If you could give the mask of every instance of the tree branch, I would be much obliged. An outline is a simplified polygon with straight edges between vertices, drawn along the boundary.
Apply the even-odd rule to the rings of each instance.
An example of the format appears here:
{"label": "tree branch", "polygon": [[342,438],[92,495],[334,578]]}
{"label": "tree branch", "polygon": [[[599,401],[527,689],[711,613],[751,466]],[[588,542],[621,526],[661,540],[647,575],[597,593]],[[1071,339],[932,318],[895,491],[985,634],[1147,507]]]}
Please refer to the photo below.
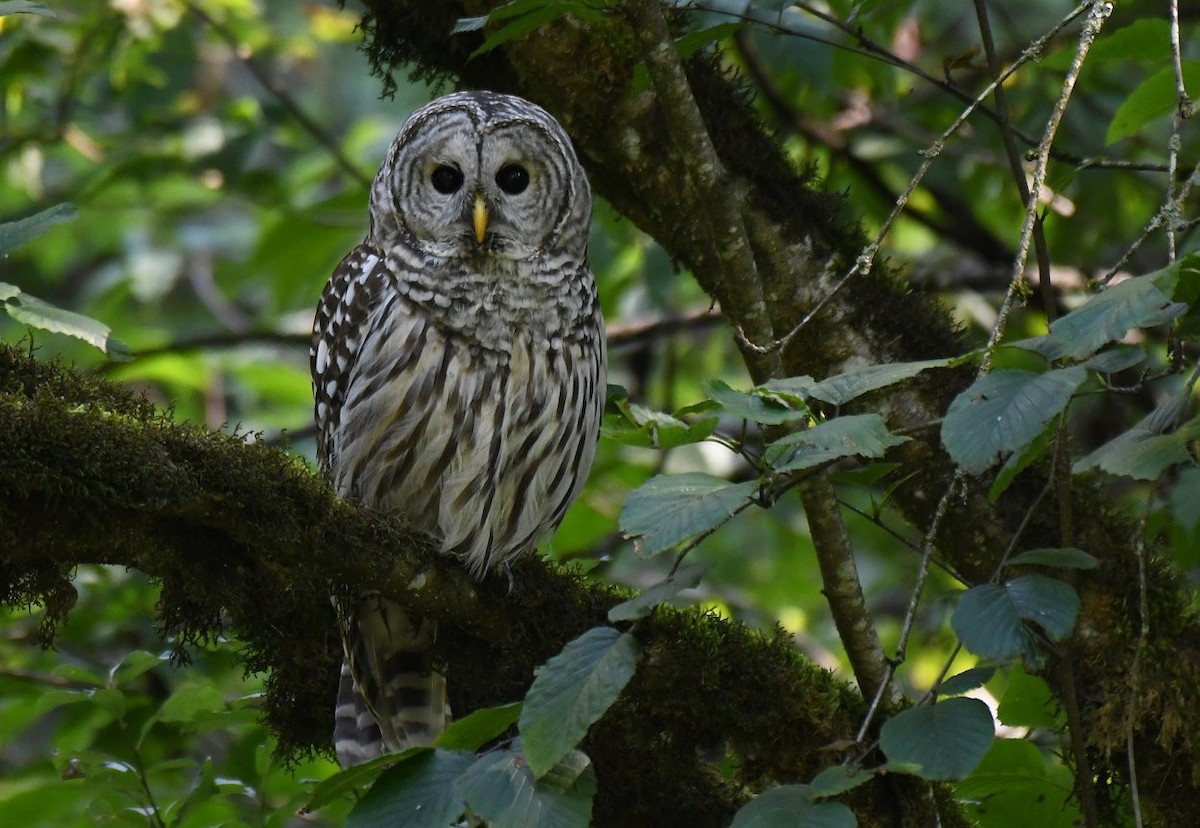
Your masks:
{"label": "tree branch", "polygon": [[[70,577],[81,564],[103,564],[137,568],[161,583],[160,621],[175,640],[177,659],[187,661],[189,645],[235,631],[247,670],[268,673],[264,715],[286,755],[329,748],[341,650],[329,593],[376,588],[439,623],[437,653],[446,662],[453,707],[462,712],[522,698],[537,667],[587,628],[605,623],[606,611],[625,596],[533,557],[515,564],[513,590],[504,577],[473,581],[458,562],[437,554],[435,543],[397,520],[346,504],[294,457],[238,438],[171,422],[148,403],[97,377],[80,376],[3,345],[0,349],[0,595],[7,606],[44,606],[43,638],[47,643],[75,600]],[[812,778],[824,763],[823,746],[851,737],[864,703],[855,690],[802,658],[785,635],[767,637],[711,614],[663,608],[637,626],[644,655],[634,679],[584,743],[602,781],[594,813],[598,825],[654,824],[664,813],[688,825],[725,825],[749,791],[776,779]],[[881,783],[857,790],[849,800],[859,813],[884,822],[897,790]],[[917,783],[901,785],[908,806],[926,814],[934,805]],[[728,750],[741,759],[734,778],[725,777],[716,765]],[[939,792],[942,820],[953,804],[945,790]]]}

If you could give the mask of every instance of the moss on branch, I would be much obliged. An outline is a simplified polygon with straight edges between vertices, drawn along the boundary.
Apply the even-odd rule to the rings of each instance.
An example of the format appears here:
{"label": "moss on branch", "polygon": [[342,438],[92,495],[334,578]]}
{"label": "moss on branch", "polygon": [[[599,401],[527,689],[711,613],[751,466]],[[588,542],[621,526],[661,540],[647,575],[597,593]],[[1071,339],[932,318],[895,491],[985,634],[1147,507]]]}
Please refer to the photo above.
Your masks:
{"label": "moss on branch", "polygon": [[[522,698],[538,666],[572,638],[605,620],[606,611],[625,596],[533,557],[514,566],[514,589],[501,577],[475,583],[455,561],[439,556],[430,540],[396,520],[346,504],[296,458],[245,439],[176,422],[106,381],[47,364],[8,346],[0,348],[0,597],[9,606],[45,606],[44,641],[49,642],[74,601],[71,575],[82,563],[136,567],[161,583],[160,620],[184,662],[190,645],[232,631],[247,669],[268,674],[264,716],[286,754],[328,749],[341,651],[329,598],[331,590],[377,587],[440,621],[438,654],[446,663],[454,708],[463,711]],[[822,761],[821,747],[852,736],[863,706],[860,695],[842,681],[804,661],[786,636],[766,637],[736,623],[697,611],[661,610],[638,627],[645,654],[632,684],[584,743],[602,781],[596,807],[598,824],[723,824],[748,794],[771,781],[812,777]],[[862,825],[883,824],[895,804],[895,785],[880,783],[854,793]],[[734,776],[722,776],[715,765],[727,748],[743,760]],[[915,787],[904,795],[913,808],[928,809],[927,795]],[[407,585],[423,575],[420,591]]]}

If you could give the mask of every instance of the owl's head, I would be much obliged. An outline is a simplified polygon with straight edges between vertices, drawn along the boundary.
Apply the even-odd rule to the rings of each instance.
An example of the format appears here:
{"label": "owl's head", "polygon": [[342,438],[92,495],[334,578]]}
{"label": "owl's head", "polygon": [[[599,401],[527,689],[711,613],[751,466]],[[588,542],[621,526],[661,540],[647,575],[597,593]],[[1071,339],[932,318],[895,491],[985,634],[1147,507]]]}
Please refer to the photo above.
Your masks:
{"label": "owl's head", "polygon": [[415,112],[401,128],[375,180],[371,196],[371,240],[386,248],[400,242],[438,260],[488,257],[525,261],[552,252],[584,260],[592,197],[585,174],[562,127],[543,108],[516,96],[477,91],[456,93],[438,99]]}

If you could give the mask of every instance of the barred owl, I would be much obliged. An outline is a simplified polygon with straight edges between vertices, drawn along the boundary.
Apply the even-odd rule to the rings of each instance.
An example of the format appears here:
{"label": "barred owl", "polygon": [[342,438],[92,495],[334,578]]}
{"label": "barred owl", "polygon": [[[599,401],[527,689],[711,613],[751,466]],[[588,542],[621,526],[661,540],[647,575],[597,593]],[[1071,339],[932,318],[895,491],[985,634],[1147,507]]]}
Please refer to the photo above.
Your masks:
{"label": "barred owl", "polygon": [[[371,188],[368,237],[341,261],[324,290],[315,318],[311,354],[319,466],[341,496],[375,509],[398,513],[433,536],[477,578],[527,550],[557,527],[589,471],[596,446],[605,390],[605,343],[601,313],[585,253],[592,201],[588,182],[564,130],[545,110],[519,97],[484,92],[465,92],[442,97],[414,113],[399,131]],[[430,654],[436,625],[371,592],[338,607],[346,653],[334,722],[338,761],[348,766],[379,754],[432,743],[447,721],[445,682]]]}

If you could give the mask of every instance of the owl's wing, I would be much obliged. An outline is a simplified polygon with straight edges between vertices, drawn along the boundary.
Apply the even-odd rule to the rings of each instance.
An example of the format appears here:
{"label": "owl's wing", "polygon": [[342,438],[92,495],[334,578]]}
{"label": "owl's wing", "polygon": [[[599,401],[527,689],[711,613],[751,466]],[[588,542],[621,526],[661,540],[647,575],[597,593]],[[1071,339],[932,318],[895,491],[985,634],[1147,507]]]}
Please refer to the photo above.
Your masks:
{"label": "owl's wing", "polygon": [[314,409],[317,428],[317,460],[322,471],[328,472],[333,435],[337,428],[351,373],[367,333],[372,308],[389,278],[385,257],[378,248],[365,242],[355,248],[339,263],[323,291],[314,322],[310,352],[310,365],[314,395]]}

